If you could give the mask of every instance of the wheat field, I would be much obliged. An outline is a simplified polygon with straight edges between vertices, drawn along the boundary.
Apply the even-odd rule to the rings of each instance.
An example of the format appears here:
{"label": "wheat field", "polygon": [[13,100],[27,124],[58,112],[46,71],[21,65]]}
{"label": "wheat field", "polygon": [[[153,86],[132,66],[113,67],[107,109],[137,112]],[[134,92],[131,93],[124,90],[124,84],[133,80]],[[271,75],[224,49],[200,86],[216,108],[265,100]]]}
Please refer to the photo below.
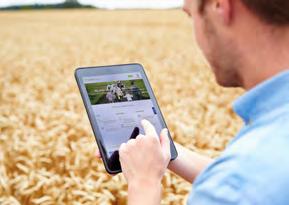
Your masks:
{"label": "wheat field", "polygon": [[[194,40],[192,24],[186,15],[180,10],[158,11],[113,11],[91,10],[54,10],[49,11],[30,11],[0,12],[0,205],[21,204],[26,205],[47,204],[113,204],[121,205],[126,203],[127,185],[122,174],[110,176],[105,172],[102,162],[95,157],[96,145],[91,129],[74,77],[74,68],[81,66],[105,65],[138,62],[144,65],[166,121],[175,141],[195,151],[213,157],[217,157],[241,126],[241,122],[231,109],[231,103],[244,91],[237,89],[223,89],[216,84],[213,76]],[[162,204],[185,204],[191,185],[179,177],[168,171],[163,180],[163,189]]]}

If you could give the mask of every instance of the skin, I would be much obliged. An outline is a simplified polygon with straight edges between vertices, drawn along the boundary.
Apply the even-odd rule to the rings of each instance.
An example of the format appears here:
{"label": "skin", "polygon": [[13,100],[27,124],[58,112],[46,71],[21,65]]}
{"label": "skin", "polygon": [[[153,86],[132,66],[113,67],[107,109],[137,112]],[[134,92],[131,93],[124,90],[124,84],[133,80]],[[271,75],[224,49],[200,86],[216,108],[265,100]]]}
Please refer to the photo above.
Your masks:
{"label": "skin", "polygon": [[[186,0],[183,9],[193,21],[196,40],[208,61],[216,78],[216,80],[221,86],[228,87],[242,87],[247,90],[249,90],[265,80],[289,68],[289,26],[278,27],[264,22],[250,11],[238,0],[207,0],[204,12],[200,12],[198,6],[198,0]],[[167,132],[163,129],[159,138],[154,128],[148,121],[144,120],[142,123],[145,131],[145,135],[140,135],[134,140],[130,140],[126,143],[121,145],[119,152],[123,173],[128,183],[128,204],[135,205],[147,204],[152,205],[159,205],[161,200],[161,180],[167,168],[192,183],[197,175],[212,162],[212,159],[200,155],[191,151],[180,145],[176,144],[177,150],[179,155],[176,160],[169,162],[170,156]],[[100,157],[99,153],[96,154]]]}

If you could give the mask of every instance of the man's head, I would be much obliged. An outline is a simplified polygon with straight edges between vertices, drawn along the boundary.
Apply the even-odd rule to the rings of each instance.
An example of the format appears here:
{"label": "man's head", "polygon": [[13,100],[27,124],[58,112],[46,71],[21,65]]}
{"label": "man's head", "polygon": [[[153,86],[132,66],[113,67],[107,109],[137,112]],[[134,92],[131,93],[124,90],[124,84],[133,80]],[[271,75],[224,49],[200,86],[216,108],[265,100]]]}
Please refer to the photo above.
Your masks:
{"label": "man's head", "polygon": [[[284,28],[288,28],[289,24],[289,0],[198,0],[185,0],[184,11],[192,16],[195,27],[196,40],[203,51],[205,56],[211,65],[216,77],[218,83],[223,86],[228,87],[245,87],[244,71],[244,67],[253,66],[258,66],[253,59],[256,52],[260,52],[256,49],[261,49],[263,42],[269,42],[265,37],[269,39],[275,32]],[[263,48],[266,49],[266,44]]]}

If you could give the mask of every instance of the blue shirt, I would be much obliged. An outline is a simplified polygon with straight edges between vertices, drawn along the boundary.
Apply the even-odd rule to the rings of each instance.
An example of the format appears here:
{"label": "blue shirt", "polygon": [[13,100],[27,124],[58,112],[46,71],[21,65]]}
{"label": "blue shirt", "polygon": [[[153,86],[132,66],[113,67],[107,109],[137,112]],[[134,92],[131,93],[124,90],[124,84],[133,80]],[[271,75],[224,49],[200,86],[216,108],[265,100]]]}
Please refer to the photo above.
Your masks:
{"label": "blue shirt", "polygon": [[210,165],[198,176],[193,185],[193,189],[188,200],[188,205],[289,205],[289,71],[286,71],[260,84],[239,98],[234,104],[234,111],[244,120],[244,126],[239,133],[231,142],[221,156]]}

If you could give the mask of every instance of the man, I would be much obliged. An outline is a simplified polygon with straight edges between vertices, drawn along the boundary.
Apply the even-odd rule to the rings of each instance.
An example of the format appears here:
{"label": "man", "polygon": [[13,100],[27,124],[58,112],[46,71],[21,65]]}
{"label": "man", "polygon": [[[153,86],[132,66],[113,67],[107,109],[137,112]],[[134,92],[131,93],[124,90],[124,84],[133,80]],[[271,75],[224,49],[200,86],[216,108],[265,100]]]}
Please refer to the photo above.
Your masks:
{"label": "man", "polygon": [[206,57],[211,65],[217,81],[221,85],[227,87],[243,87],[248,92],[234,103],[234,111],[244,120],[244,126],[220,157],[213,161],[190,151],[181,146],[177,147],[179,155],[177,159],[170,162],[169,142],[166,130],[162,131],[159,138],[153,126],[147,121],[142,122],[146,136],[140,135],[135,139],[121,145],[119,150],[122,169],[128,184],[128,205],[159,205],[161,198],[161,180],[167,167],[194,185],[187,204],[206,205],[237,205],[289,205],[289,197],[289,90],[289,0],[185,0],[184,11],[193,19],[197,40]]}
{"label": "man", "polygon": [[133,99],[133,95],[132,95],[128,92],[124,92],[124,98],[128,99],[126,100],[128,101],[132,101]]}
{"label": "man", "polygon": [[116,97],[115,96],[113,93],[113,91],[108,91],[106,95],[107,102],[110,103],[114,103]]}
{"label": "man", "polygon": [[131,81],[131,85],[130,89],[132,93],[134,101],[135,100],[141,100],[142,97],[140,89],[136,86],[134,81]]}
{"label": "man", "polygon": [[122,101],[123,97],[123,92],[120,87],[116,86],[116,93],[118,101]]}

